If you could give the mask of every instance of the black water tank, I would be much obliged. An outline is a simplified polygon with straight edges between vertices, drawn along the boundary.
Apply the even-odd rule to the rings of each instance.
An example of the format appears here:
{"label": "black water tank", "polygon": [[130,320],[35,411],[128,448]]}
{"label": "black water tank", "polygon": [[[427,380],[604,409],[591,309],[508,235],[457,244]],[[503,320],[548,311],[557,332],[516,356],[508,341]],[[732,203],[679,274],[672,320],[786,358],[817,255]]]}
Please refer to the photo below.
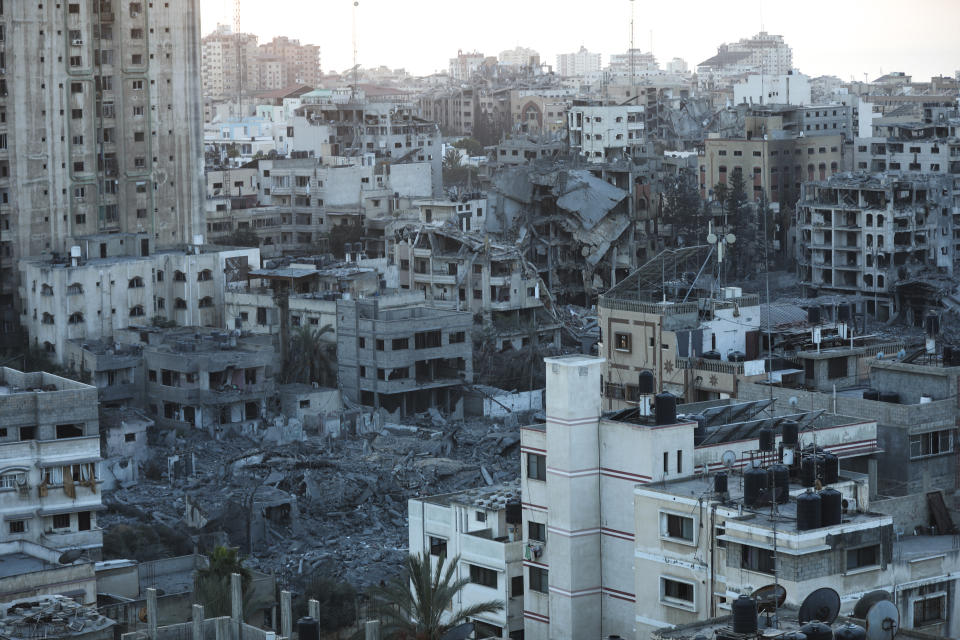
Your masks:
{"label": "black water tank", "polygon": [[775,435],[773,430],[765,427],[759,430],[759,442],[758,447],[760,451],[769,452],[774,450]]}
{"label": "black water tank", "polygon": [[717,351],[711,350],[702,353],[701,358],[709,360],[721,360],[721,354]]}
{"label": "black water tank", "polygon": [[667,393],[660,393],[655,396],[655,417],[657,425],[662,425],[675,424],[677,420],[676,415],[676,398],[673,394]]}
{"label": "black water tank", "polygon": [[833,632],[830,626],[819,621],[812,621],[800,627],[800,631],[806,636],[807,640],[833,640]]}
{"label": "black water tank", "polygon": [[511,501],[506,503],[505,516],[507,524],[522,524],[522,506],[520,501]]}
{"label": "black water tank", "polygon": [[729,362],[746,362],[746,356],[744,352],[740,351],[732,351],[727,354],[727,358]]}
{"label": "black water tank", "polygon": [[733,631],[738,634],[754,634],[758,632],[757,604],[754,599],[746,595],[741,595],[732,603],[733,619]]}
{"label": "black water tank", "polygon": [[802,458],[801,467],[801,484],[805,487],[813,487],[821,473],[822,461],[819,456],[807,454]]}
{"label": "black water tank", "polygon": [[840,303],[837,307],[837,322],[845,322],[849,320],[851,316],[851,311],[849,303]]}
{"label": "black water tank", "polygon": [[876,401],[880,399],[880,392],[874,389],[867,389],[863,391],[863,399]]}
{"label": "black water tank", "polygon": [[900,398],[898,393],[894,392],[880,392],[879,396],[879,400],[883,402],[892,403],[899,403]]}
{"label": "black water tank", "polygon": [[821,499],[819,494],[809,491],[797,497],[797,531],[804,531],[821,527]]}
{"label": "black water tank", "polygon": [[319,621],[311,617],[302,617],[297,622],[297,632],[300,640],[319,640]]}
{"label": "black water tank", "polygon": [[834,640],[866,640],[866,632],[865,628],[855,624],[849,623],[838,627],[834,633]]}
{"label": "black water tank", "polygon": [[799,424],[795,421],[784,421],[782,425],[782,441],[785,446],[795,445],[798,443],[799,433]]}
{"label": "black water tank", "polygon": [[647,370],[645,370],[638,373],[638,392],[641,394],[652,394],[654,390],[654,376],[652,372]]}
{"label": "black water tank", "polygon": [[824,453],[822,457],[823,467],[820,477],[823,484],[832,484],[838,482],[839,478],[839,459],[835,454],[829,453]]}
{"label": "black water tank", "polygon": [[820,324],[821,320],[821,308],[818,306],[812,306],[807,309],[808,319],[809,323],[815,325]]}
{"label": "black water tank", "polygon": [[769,504],[768,487],[768,471],[760,467],[749,467],[743,474],[744,498],[744,504],[748,506],[761,506],[765,504]]}
{"label": "black water tank", "polygon": [[842,494],[838,491],[829,487],[820,492],[821,504],[821,526],[831,526],[841,524],[842,520]]}
{"label": "black water tank", "polygon": [[940,333],[940,319],[938,315],[931,312],[925,318],[925,328],[928,337],[934,337]]}
{"label": "black water tank", "polygon": [[714,493],[719,495],[724,494],[728,491],[728,478],[727,474],[723,472],[719,472],[714,475]]}
{"label": "black water tank", "polygon": [[789,501],[789,468],[781,464],[775,464],[770,467],[769,471],[773,500],[780,505]]}

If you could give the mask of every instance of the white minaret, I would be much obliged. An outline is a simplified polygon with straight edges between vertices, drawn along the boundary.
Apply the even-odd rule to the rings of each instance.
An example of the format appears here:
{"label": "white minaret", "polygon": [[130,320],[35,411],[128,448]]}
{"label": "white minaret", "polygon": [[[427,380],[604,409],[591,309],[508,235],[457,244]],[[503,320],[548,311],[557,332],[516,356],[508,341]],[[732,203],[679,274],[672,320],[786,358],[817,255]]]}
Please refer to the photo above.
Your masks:
{"label": "white minaret", "polygon": [[547,518],[549,570],[549,598],[550,638],[559,640],[601,637],[601,550],[599,488],[599,420],[601,412],[601,374],[605,358],[572,355],[546,359],[546,424],[547,458],[546,480],[549,510]]}

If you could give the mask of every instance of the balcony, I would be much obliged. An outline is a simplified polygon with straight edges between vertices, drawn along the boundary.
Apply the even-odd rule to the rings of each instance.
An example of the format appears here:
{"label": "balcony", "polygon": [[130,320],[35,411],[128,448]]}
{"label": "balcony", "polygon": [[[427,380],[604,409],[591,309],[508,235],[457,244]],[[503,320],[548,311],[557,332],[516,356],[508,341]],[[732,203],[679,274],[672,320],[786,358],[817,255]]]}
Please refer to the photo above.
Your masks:
{"label": "balcony", "polygon": [[97,528],[86,531],[47,531],[42,534],[41,538],[44,545],[56,549],[100,547],[103,543],[103,529]]}

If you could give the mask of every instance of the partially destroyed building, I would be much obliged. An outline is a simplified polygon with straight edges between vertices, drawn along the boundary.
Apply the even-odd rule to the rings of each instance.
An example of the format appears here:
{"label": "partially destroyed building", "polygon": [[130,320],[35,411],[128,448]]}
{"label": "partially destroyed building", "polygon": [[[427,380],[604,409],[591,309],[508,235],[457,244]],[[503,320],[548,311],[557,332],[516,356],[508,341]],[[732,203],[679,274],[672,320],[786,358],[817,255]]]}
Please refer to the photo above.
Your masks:
{"label": "partially destroyed building", "polygon": [[958,242],[955,238],[958,206],[954,194],[953,179],[948,175],[913,174],[846,174],[804,186],[796,214],[798,275],[807,294],[830,293],[864,296],[867,312],[885,321],[904,311],[918,323],[933,302],[938,281],[951,292]]}
{"label": "partially destroyed building", "polygon": [[476,234],[464,233],[455,227],[411,224],[401,230],[400,239],[395,245],[395,262],[399,265],[398,282],[401,290],[422,291],[430,306],[473,312],[496,331],[498,351],[506,345],[517,347],[523,346],[534,331],[541,343],[551,343],[559,347],[559,326],[545,310],[540,296],[542,283],[535,267],[525,260],[518,248],[495,243]]}
{"label": "partially destroyed building", "polygon": [[440,407],[449,412],[462,393],[462,385],[473,381],[472,339],[473,317],[471,313],[434,308],[422,305],[382,310],[375,299],[337,301],[337,353],[338,375],[343,395],[351,402],[393,411],[400,410],[403,415],[426,410],[431,407]]}
{"label": "partially destroyed building", "polygon": [[97,526],[97,512],[102,509],[100,486],[100,446],[96,388],[47,373],[25,373],[4,367],[0,371],[0,508],[3,516],[3,528],[0,537],[4,542],[23,541],[61,550],[81,549],[99,559],[102,542],[102,529]]}

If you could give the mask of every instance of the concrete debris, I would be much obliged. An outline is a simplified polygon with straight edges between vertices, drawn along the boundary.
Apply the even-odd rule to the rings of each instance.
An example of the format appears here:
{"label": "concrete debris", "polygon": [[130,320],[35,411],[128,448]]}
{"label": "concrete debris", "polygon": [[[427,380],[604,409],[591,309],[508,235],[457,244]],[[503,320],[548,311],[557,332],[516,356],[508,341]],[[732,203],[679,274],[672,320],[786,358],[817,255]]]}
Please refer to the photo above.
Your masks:
{"label": "concrete debris", "polygon": [[[330,577],[344,580],[361,589],[385,579],[397,570],[407,549],[406,499],[501,483],[519,477],[518,425],[526,422],[531,414],[508,413],[503,421],[486,418],[455,420],[429,410],[407,423],[394,422],[388,413],[376,414],[383,427],[363,434],[336,439],[307,433],[301,438],[255,441],[244,435],[217,441],[196,430],[169,440],[161,438],[156,451],[157,459],[175,461],[133,486],[121,487],[104,499],[111,509],[100,516],[104,528],[118,524],[157,523],[189,534],[202,553],[223,542],[240,548],[250,568],[274,573],[283,587],[300,576],[319,571]],[[190,474],[182,468],[189,459]]]}

